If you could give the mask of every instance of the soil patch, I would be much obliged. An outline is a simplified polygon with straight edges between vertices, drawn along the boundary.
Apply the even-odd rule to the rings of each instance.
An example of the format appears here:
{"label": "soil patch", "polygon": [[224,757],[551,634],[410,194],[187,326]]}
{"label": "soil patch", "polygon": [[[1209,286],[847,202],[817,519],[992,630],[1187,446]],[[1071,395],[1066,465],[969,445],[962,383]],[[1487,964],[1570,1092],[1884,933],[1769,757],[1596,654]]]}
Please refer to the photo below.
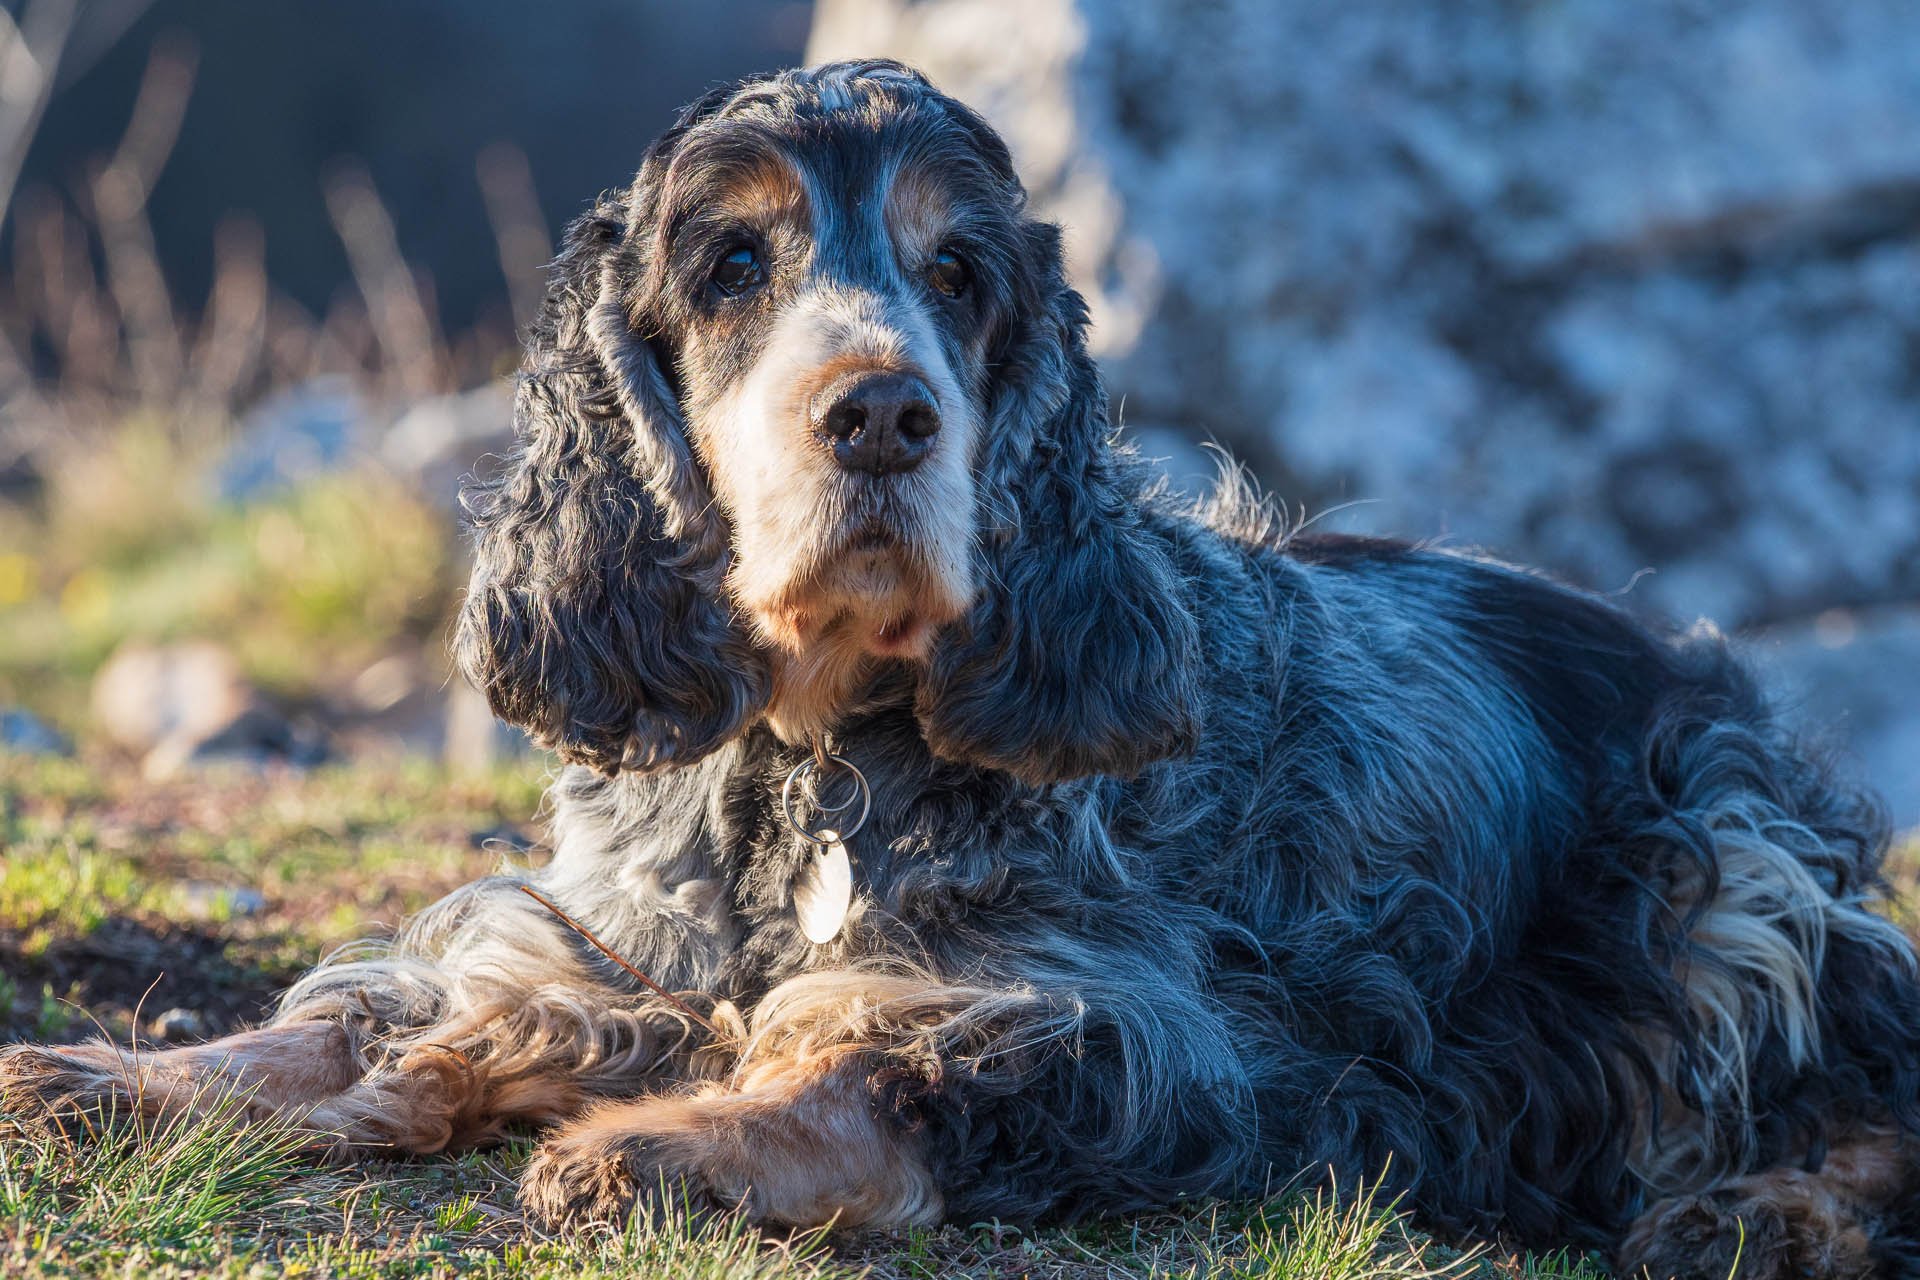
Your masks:
{"label": "soil patch", "polygon": [[[0,1041],[47,1037],[59,1043],[99,1035],[98,1018],[115,1037],[124,1037],[134,1028],[137,1009],[142,1031],[160,1014],[178,1007],[194,1012],[205,1035],[221,1035],[264,1016],[276,995],[301,971],[275,956],[285,952],[270,939],[242,942],[191,925],[148,922],[120,917],[109,919],[84,937],[56,939],[33,957],[22,954],[19,933],[0,929],[0,974],[11,980],[15,995],[12,1009],[0,1008]],[[69,1008],[49,1021],[42,1014],[43,990],[50,986],[55,997],[83,1006],[93,1018]]]}

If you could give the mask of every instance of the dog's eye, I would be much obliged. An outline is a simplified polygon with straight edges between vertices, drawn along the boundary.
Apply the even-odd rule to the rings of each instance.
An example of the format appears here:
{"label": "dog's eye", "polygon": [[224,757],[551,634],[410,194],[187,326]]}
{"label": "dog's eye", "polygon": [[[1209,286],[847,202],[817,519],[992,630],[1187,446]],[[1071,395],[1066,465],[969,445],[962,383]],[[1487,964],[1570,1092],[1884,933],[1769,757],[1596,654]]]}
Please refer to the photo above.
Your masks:
{"label": "dog's eye", "polygon": [[754,248],[744,245],[732,249],[715,267],[711,277],[714,284],[721,292],[729,296],[736,296],[764,283],[764,269]]}
{"label": "dog's eye", "polygon": [[951,250],[944,248],[937,252],[929,268],[929,278],[936,289],[949,298],[957,298],[966,291],[972,280],[971,269],[964,260]]}

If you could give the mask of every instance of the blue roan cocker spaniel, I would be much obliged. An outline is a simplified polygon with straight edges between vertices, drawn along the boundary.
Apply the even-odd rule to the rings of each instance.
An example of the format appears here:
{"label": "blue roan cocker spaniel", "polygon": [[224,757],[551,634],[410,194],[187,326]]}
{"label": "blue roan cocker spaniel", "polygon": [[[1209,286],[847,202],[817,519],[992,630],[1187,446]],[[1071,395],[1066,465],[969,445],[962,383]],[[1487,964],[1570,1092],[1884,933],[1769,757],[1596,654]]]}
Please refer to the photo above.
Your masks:
{"label": "blue roan cocker spaniel", "polygon": [[[524,1178],[524,1207],[539,1224],[624,1215],[668,1190],[775,1224],[1053,1219],[1382,1174],[1431,1229],[1609,1249],[1624,1269],[1724,1279],[1738,1247],[1744,1276],[1914,1274],[1919,1233],[1920,983],[1909,942],[1873,911],[1886,841],[1876,810],[1789,741],[1714,633],[1652,631],[1606,601],[1479,556],[1361,538],[1292,536],[1231,477],[1197,509],[1158,491],[1152,472],[1119,447],[1053,226],[1029,219],[1006,147],[980,117],[899,64],[867,61],[753,79],[702,98],[648,151],[632,186],[604,197],[568,231],[519,386],[517,452],[471,496],[477,559],[457,638],[458,662],[499,711],[572,764],[554,787],[551,864],[474,883],[422,914],[392,944],[334,958],[296,985],[269,1026],[202,1047],[128,1055],[107,1045],[12,1049],[0,1063],[0,1096],[13,1112],[190,1108],[212,1075],[244,1083],[254,1115],[295,1112],[341,1148],[431,1152],[493,1140],[514,1125],[551,1127]],[[674,993],[655,993],[590,939]]]}

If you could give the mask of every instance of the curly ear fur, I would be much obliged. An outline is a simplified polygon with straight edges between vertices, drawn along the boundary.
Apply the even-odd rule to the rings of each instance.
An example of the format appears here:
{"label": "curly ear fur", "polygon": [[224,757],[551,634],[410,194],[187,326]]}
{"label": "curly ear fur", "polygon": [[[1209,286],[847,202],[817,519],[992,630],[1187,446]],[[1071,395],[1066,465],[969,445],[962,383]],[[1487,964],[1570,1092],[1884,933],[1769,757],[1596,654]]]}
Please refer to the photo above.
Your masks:
{"label": "curly ear fur", "polygon": [[1132,775],[1155,760],[1191,752],[1198,738],[1198,694],[1193,675],[1199,638],[1168,545],[1143,522],[1140,479],[1112,447],[1105,392],[1084,344],[1085,304],[1062,280],[1057,227],[1027,225],[1030,297],[1017,307],[991,392],[991,453],[983,462],[984,506],[1006,509],[980,533],[982,598],[937,646],[918,692],[916,711],[935,754],[1003,769],[1033,784],[1098,774]]}
{"label": "curly ear fur", "polygon": [[[605,199],[571,226],[530,343],[515,408],[518,445],[500,476],[467,494],[475,532],[475,566],[454,642],[457,662],[501,717],[521,726],[565,759],[608,772],[691,763],[723,744],[764,708],[771,684],[765,660],[733,620],[722,592],[728,542],[681,428],[679,410],[649,345],[634,329],[628,300],[641,273],[642,236],[634,234],[635,211],[619,200]],[[657,145],[634,188],[643,193],[664,149]]]}

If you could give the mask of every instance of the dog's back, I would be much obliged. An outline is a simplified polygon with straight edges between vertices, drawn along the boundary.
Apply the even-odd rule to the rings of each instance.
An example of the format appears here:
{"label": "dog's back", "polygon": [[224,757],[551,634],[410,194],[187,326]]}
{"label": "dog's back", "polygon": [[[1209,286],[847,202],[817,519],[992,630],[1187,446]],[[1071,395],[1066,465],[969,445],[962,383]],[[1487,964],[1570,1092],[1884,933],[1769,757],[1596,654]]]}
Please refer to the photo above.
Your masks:
{"label": "dog's back", "polygon": [[[1273,1063],[1271,1133],[1324,1133],[1329,1148],[1376,1163],[1392,1154],[1430,1214],[1478,1228],[1500,1227],[1526,1238],[1608,1239],[1644,1213],[1635,1246],[1661,1275],[1684,1223],[1705,1241],[1693,1195],[1754,1171],[1792,1170],[1744,1195],[1792,1216],[1818,1200],[1840,1222],[1880,1216],[1888,1169],[1907,1166],[1899,1131],[1920,1116],[1920,996],[1910,944],[1872,911],[1887,841],[1880,813],[1774,721],[1748,674],[1711,629],[1662,634],[1606,600],[1481,557],[1358,537],[1304,536],[1242,546],[1281,644],[1211,632],[1209,662],[1222,667],[1272,661],[1269,723],[1230,723],[1202,738],[1197,767],[1220,783],[1226,811],[1217,842],[1184,843],[1194,885],[1220,913],[1233,975],[1220,988],[1251,1023],[1282,1023],[1319,1061]],[[1859,1163],[1874,1165],[1878,1191],[1847,1183]]]}

